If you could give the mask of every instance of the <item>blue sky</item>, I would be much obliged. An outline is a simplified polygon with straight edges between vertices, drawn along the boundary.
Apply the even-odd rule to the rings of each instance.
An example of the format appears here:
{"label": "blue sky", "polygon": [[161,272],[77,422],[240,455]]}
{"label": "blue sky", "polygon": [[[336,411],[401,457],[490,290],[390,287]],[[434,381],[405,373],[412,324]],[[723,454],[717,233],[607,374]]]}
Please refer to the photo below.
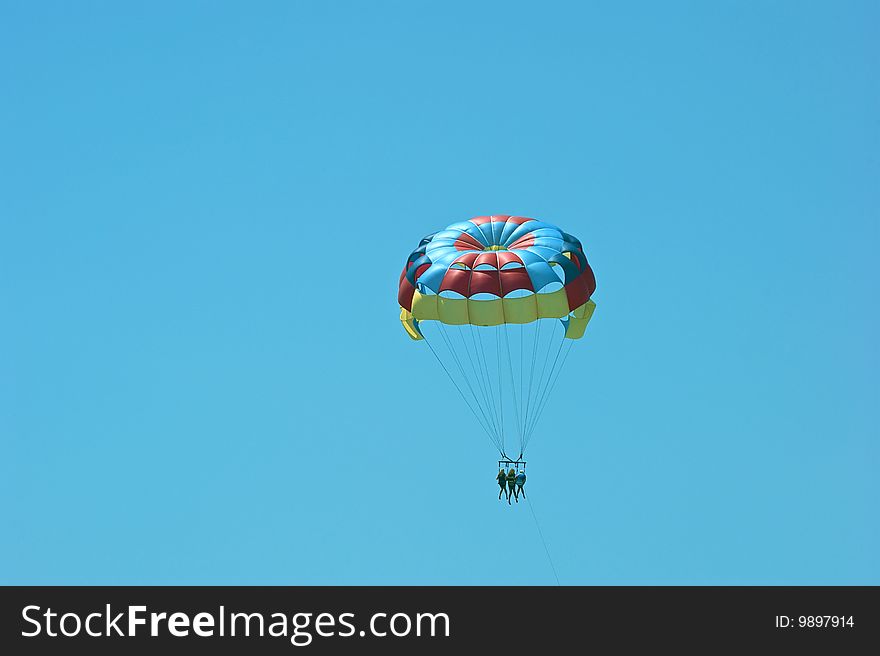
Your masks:
{"label": "blue sky", "polygon": [[504,213],[540,217],[580,237],[596,273],[598,309],[584,341],[576,345],[529,451],[529,494],[563,584],[880,584],[878,313],[878,6],[872,2],[218,3],[5,2],[0,10],[0,304],[0,518],[0,582],[38,584],[547,584],[555,582],[528,508],[496,501],[495,454],[426,348],[409,340],[399,326],[395,284],[406,256],[424,234],[477,214]]}

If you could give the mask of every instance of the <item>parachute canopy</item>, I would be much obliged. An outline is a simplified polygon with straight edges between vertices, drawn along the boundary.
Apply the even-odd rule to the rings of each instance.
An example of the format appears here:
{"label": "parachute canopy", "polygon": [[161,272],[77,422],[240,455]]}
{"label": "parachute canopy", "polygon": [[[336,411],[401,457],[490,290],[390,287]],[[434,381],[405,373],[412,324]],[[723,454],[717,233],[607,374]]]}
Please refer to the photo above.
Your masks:
{"label": "parachute canopy", "polygon": [[581,338],[596,305],[589,299],[596,287],[595,279],[579,240],[550,224],[527,217],[494,215],[477,217],[457,223],[424,238],[409,257],[400,278],[398,298],[404,327],[413,339],[422,339],[419,322],[435,320],[447,325],[494,326],[504,324],[527,324],[543,318],[565,319],[567,339]]}

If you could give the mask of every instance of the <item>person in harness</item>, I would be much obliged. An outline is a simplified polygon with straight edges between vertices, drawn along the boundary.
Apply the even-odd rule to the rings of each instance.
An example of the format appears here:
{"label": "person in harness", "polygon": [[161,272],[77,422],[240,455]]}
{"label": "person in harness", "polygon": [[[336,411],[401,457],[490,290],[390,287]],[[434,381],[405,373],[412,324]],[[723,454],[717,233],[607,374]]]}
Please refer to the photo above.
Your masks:
{"label": "person in harness", "polygon": [[524,470],[518,472],[515,477],[516,491],[515,490],[517,501],[520,494],[525,498],[524,487],[526,480],[526,475]]}
{"label": "person in harness", "polygon": [[496,479],[500,487],[500,490],[498,498],[500,501],[505,492],[506,486],[506,475],[504,469],[500,468],[498,473]]}
{"label": "person in harness", "polygon": [[508,472],[506,477],[507,485],[507,497],[508,503],[510,506],[510,500],[512,493],[515,497],[515,483],[516,473],[513,467],[511,467]]}

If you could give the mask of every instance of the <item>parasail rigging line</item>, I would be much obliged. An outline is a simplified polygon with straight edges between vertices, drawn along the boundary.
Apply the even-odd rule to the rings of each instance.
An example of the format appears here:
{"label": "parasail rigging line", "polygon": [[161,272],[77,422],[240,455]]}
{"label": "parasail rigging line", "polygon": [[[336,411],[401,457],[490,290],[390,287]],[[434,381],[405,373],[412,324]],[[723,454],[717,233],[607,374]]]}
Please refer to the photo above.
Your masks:
{"label": "parasail rigging line", "polygon": [[533,422],[530,431],[526,437],[526,447],[531,438],[543,412],[549,402],[556,385],[563,370],[568,357],[572,348],[573,342],[569,342],[564,355],[551,385],[545,391],[545,397]]}
{"label": "parasail rigging line", "polygon": [[509,365],[511,386],[514,398],[514,406],[520,449],[522,450],[524,439],[519,412],[519,405],[520,401],[517,395],[517,389],[513,367],[513,362],[511,357],[510,346],[509,333],[507,328],[507,324],[504,324],[504,333]]}
{"label": "parasail rigging line", "polygon": [[[478,386],[482,395],[483,403],[482,407],[487,414],[492,418],[492,423],[499,438],[500,444],[500,433],[493,404],[490,399],[486,379],[485,367],[480,356],[480,352],[473,334],[473,326],[469,331],[465,331],[463,327],[458,325],[460,342],[464,347],[473,368],[473,372],[474,384]],[[473,355],[471,355],[471,350],[465,337],[466,332],[467,333],[473,346]]]}
{"label": "parasail rigging line", "polygon": [[536,404],[534,407],[534,411],[529,423],[524,431],[524,440],[527,442],[537,424],[537,420],[543,406],[554,372],[560,354],[565,344],[565,332],[563,328],[556,353],[545,383],[544,377],[553,347],[553,340],[549,341],[547,352],[536,395]]}
{"label": "parasail rigging line", "polygon": [[[470,325],[471,333],[476,332],[480,345],[480,351],[482,355],[484,368],[483,367],[484,377],[488,387],[488,391],[491,402],[491,408],[493,413],[498,412],[498,408],[495,402],[496,396],[492,384],[492,376],[490,370],[487,356],[481,330],[479,326]],[[500,429],[500,439],[503,447],[503,417],[499,412],[498,417]],[[499,389],[498,399],[500,399],[501,394]]]}
{"label": "parasail rigging line", "polygon": [[[528,425],[528,420],[530,415],[532,395],[532,391],[534,375],[534,371],[537,358],[538,344],[540,339],[541,323],[542,323],[540,319],[535,321],[536,325],[535,332],[535,338],[533,346],[528,389],[528,395],[526,400],[525,419],[526,423],[523,428],[523,433]],[[525,445],[524,443],[521,447],[521,452]]]}
{"label": "parasail rigging line", "polygon": [[529,497],[526,498],[540,538],[543,545],[550,565],[556,580],[557,586],[561,586],[561,584],[547,544],[540,527]]}
{"label": "parasail rigging line", "polygon": [[[475,364],[473,357],[465,339],[462,333],[462,327],[459,325],[459,341],[462,344],[470,362],[473,375],[464,374],[463,367],[460,363],[462,374],[468,382],[468,386],[472,393],[475,403],[486,418],[487,424],[491,425],[496,436],[499,450],[503,453],[503,443],[499,429],[496,421],[494,412],[489,413],[490,404],[486,388],[482,382],[484,379],[482,367]],[[456,349],[452,345],[453,340],[448,334],[441,324],[441,330],[447,339],[447,344],[450,351],[457,360]],[[470,383],[471,379],[480,391],[482,396],[483,402],[482,406],[479,398]],[[475,352],[476,354],[476,345],[474,342]],[[477,359],[479,363],[479,356],[477,353]]]}
{"label": "parasail rigging line", "polygon": [[453,344],[453,341],[441,323],[440,323],[440,332],[452,357],[458,368],[466,385],[471,393],[474,403],[486,421],[486,425],[490,427],[493,435],[493,441],[498,449],[501,450],[497,427],[494,423],[493,418],[487,415],[485,409],[480,403],[471,381],[472,377],[464,371],[464,367]]}
{"label": "parasail rigging line", "polygon": [[424,340],[435,357],[473,414],[493,445],[497,448],[499,447],[490,431],[473,408],[470,402],[461,389],[450,372],[437,353],[433,346],[423,332]]}

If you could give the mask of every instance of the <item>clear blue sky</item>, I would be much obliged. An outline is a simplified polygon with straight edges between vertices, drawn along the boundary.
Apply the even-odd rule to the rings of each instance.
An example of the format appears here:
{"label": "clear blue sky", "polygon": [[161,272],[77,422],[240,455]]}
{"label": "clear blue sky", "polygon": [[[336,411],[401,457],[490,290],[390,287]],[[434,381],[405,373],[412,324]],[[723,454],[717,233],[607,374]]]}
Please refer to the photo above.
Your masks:
{"label": "clear blue sky", "polygon": [[584,341],[577,345],[529,452],[531,497],[563,584],[880,584],[880,445],[878,229],[880,149],[877,2],[330,3],[304,2],[4,3],[0,9],[0,440],[0,583],[413,584],[554,583],[528,508],[496,501],[495,455],[424,345],[410,342],[399,325],[395,286],[406,256],[424,234],[475,214],[502,213],[541,217],[581,237],[596,273],[598,309]]}

